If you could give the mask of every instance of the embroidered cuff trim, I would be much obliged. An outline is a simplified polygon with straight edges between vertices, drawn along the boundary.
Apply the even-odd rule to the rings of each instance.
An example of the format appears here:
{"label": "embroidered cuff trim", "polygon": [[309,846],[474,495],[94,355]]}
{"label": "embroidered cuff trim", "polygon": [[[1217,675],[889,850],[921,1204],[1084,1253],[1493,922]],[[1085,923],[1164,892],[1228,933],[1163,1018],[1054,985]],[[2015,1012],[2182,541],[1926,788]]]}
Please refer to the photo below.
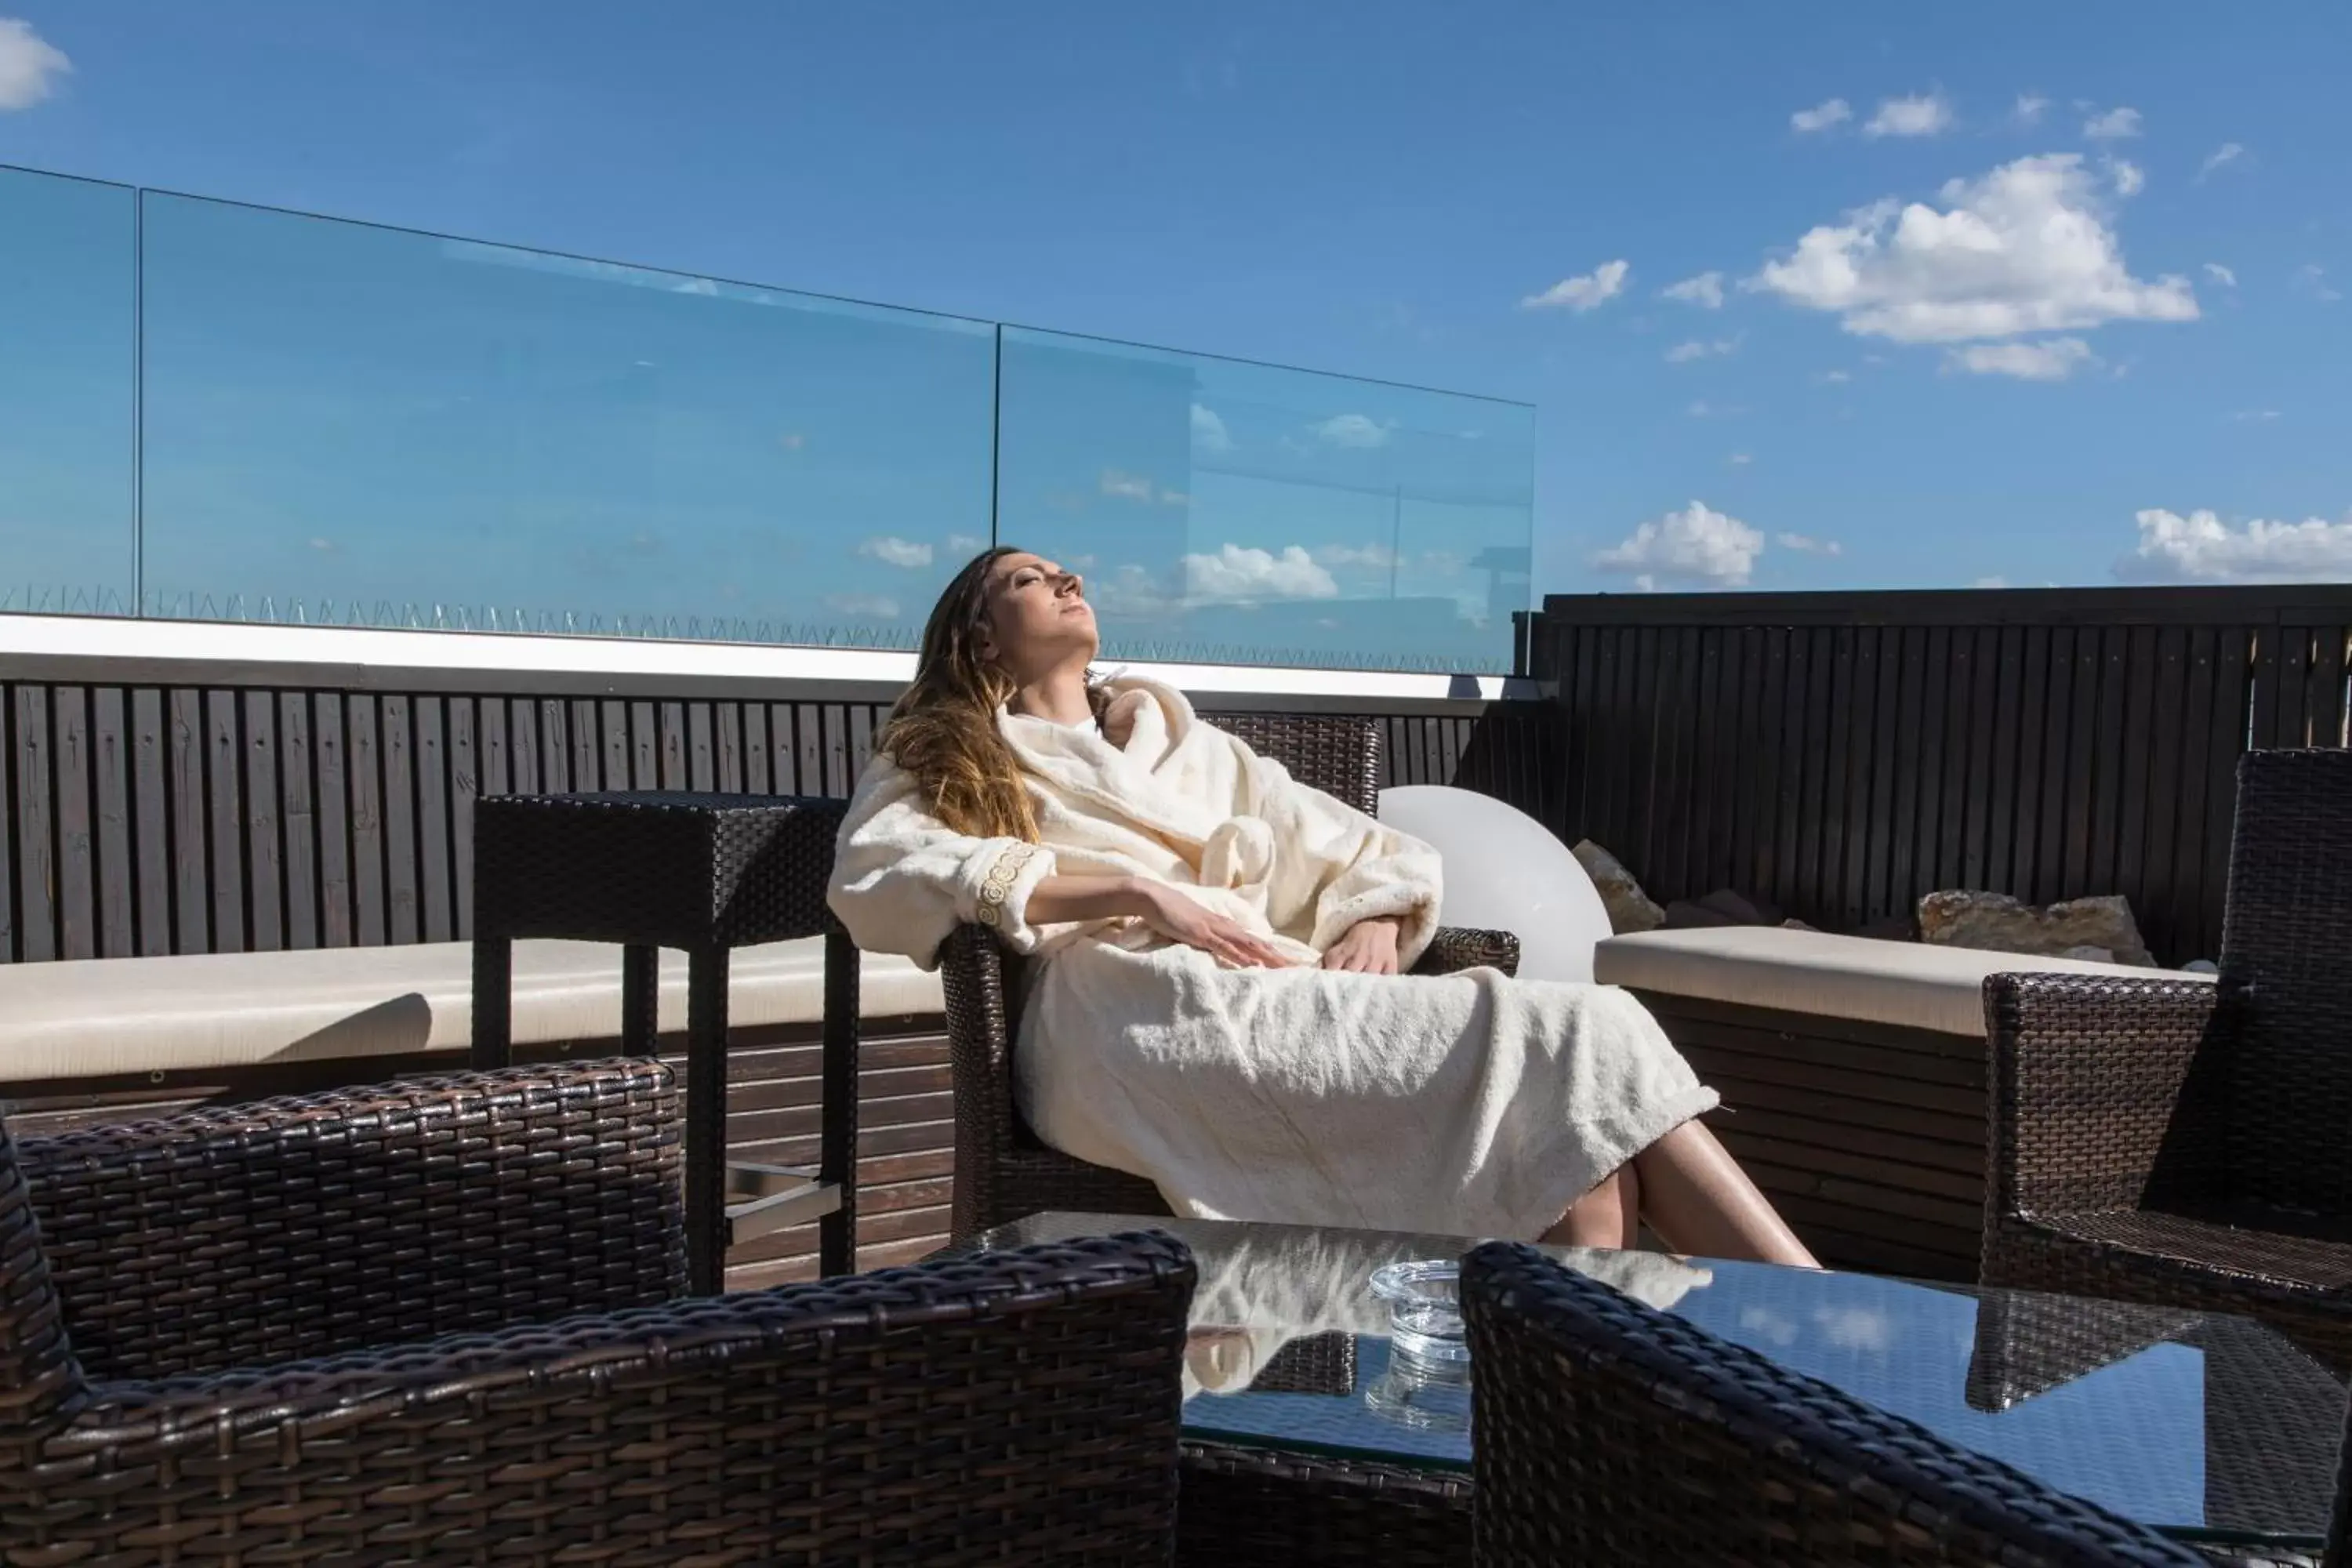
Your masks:
{"label": "embroidered cuff trim", "polygon": [[1013,884],[1038,852],[1034,845],[1016,844],[1007,848],[993,864],[982,886],[975,917],[982,925],[992,929],[1000,927],[1004,918],[1003,905]]}

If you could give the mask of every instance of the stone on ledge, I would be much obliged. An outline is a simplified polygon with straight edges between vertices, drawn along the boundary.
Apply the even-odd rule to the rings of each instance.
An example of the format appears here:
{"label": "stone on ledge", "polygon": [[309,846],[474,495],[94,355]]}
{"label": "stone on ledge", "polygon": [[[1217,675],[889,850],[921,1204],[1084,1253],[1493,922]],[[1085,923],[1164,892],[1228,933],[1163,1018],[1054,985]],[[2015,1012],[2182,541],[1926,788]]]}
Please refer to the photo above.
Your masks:
{"label": "stone on ledge", "polygon": [[1918,903],[1918,930],[1923,942],[1979,950],[2046,956],[2089,957],[2093,949],[2100,959],[2137,966],[2155,966],[2126,899],[2119,895],[2082,898],[2035,909],[2009,895],[1978,891],[1945,890],[1927,894]]}
{"label": "stone on ledge", "polygon": [[1571,851],[1591,879],[1604,905],[1615,935],[1656,930],[1664,921],[1664,910],[1649,899],[1633,875],[1606,849],[1588,839],[1576,843]]}

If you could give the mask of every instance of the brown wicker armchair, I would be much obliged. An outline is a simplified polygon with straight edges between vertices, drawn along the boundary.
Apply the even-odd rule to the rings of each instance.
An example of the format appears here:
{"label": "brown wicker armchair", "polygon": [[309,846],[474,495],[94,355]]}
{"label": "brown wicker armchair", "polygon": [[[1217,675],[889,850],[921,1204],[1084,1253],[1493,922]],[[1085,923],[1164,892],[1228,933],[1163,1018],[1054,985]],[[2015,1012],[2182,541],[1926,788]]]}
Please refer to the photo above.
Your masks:
{"label": "brown wicker armchair", "polygon": [[2207,1559],[2137,1524],[2046,1488],[2008,1467],[1957,1448],[1927,1431],[1568,1269],[1524,1244],[1487,1243],[1465,1258],[1461,1291],[1477,1383],[1472,1415],[1476,1496],[1474,1529],[1478,1568],[1718,1563],[1898,1565],[2200,1564]]}
{"label": "brown wicker armchair", "polygon": [[1986,1283],[2257,1315],[2341,1372],[2352,1372],[2352,752],[2251,752],[2242,761],[2218,984],[1996,974],[1986,984],[1991,1091],[1982,1273]]}
{"label": "brown wicker armchair", "polygon": [[1160,1236],[1086,1241],[757,1293],[683,1300],[677,1090],[661,1063],[632,1060],[436,1078],[16,1142],[0,1136],[0,1559],[14,1563],[192,1562],[475,1563],[1166,1562],[1173,1551],[1181,1350],[1193,1268],[1182,1246]]}
{"label": "brown wicker armchair", "polygon": [[[1045,1210],[1161,1215],[1169,1212],[1155,1185],[1143,1178],[1085,1162],[1050,1148],[1025,1125],[1014,1103],[1011,1050],[1017,1033],[1018,961],[1006,954],[985,927],[961,927],[942,950],[941,974],[949,1026],[956,1125],[956,1158],[951,1228],[955,1240]],[[1262,754],[1283,764],[1295,778],[1369,814],[1376,811],[1383,770],[1382,730],[1375,721],[1346,717],[1250,714],[1207,716]],[[1439,974],[1483,965],[1515,973],[1518,959],[1518,940],[1509,933],[1441,930],[1417,972]]]}

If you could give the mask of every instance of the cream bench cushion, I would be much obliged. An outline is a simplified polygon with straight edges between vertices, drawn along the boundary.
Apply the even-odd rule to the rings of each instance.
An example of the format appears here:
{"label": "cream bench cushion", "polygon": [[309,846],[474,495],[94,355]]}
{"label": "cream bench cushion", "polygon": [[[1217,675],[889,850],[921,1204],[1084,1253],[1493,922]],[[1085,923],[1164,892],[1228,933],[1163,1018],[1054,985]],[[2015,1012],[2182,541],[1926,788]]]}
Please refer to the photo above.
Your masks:
{"label": "cream bench cushion", "polygon": [[1595,982],[1660,994],[1800,1014],[1899,1026],[1981,1038],[1986,1034],[1981,985],[1997,973],[2067,973],[2136,979],[2208,980],[2211,977],[2118,964],[1988,952],[1768,927],[1726,927],[1626,934],[1605,939],[1595,947]]}
{"label": "cream bench cushion", "polygon": [[[0,966],[0,1082],[250,1066],[261,1063],[466,1049],[470,1044],[471,944],[454,942],[369,948],[55,962]],[[512,1037],[517,1044],[616,1037],[620,1031],[621,950],[614,945],[562,941],[520,941],[513,958]],[[823,1019],[823,939],[739,948],[731,954],[730,1018],[735,1026],[814,1023]],[[940,982],[902,958],[866,954],[862,963],[861,1011],[867,1017],[936,1015],[944,1011]],[[687,963],[683,953],[661,954],[658,1021],[664,1030],[683,1030],[687,1007]]]}

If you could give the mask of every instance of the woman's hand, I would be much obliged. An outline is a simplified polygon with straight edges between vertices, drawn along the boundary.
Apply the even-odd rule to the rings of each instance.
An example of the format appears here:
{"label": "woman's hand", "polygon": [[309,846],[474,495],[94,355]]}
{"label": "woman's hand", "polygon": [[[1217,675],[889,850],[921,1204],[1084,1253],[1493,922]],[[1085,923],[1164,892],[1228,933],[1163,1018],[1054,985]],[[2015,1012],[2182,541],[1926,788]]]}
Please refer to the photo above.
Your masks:
{"label": "woman's hand", "polygon": [[1322,967],[1328,970],[1390,975],[1399,973],[1399,923],[1394,918],[1381,917],[1364,921],[1349,929],[1323,955]]}
{"label": "woman's hand", "polygon": [[1170,941],[1210,953],[1213,957],[1235,967],[1283,968],[1293,963],[1271,943],[1235,921],[1213,911],[1168,884],[1139,879],[1133,889],[1139,906],[1136,916]]}

